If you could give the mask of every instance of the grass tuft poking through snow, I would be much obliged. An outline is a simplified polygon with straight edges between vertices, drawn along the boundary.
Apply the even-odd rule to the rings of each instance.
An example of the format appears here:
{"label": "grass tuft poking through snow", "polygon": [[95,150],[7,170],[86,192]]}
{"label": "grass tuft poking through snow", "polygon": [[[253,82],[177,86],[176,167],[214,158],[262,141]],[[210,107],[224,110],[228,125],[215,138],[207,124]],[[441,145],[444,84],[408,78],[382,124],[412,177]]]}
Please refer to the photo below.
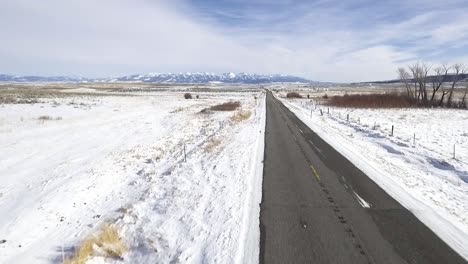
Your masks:
{"label": "grass tuft poking through snow", "polygon": [[127,247],[123,242],[117,230],[114,226],[110,225],[105,225],[99,232],[97,235],[93,235],[84,241],[81,246],[73,257],[64,261],[64,264],[84,264],[91,257],[96,255],[113,258],[121,259],[123,254],[127,251]]}
{"label": "grass tuft poking through snow", "polygon": [[252,114],[252,112],[250,111],[241,111],[236,113],[231,117],[231,121],[233,121],[235,123],[239,123],[250,118]]}
{"label": "grass tuft poking through snow", "polygon": [[204,152],[206,153],[210,153],[214,151],[221,143],[222,142],[221,139],[217,138],[212,138],[205,144],[204,148]]}

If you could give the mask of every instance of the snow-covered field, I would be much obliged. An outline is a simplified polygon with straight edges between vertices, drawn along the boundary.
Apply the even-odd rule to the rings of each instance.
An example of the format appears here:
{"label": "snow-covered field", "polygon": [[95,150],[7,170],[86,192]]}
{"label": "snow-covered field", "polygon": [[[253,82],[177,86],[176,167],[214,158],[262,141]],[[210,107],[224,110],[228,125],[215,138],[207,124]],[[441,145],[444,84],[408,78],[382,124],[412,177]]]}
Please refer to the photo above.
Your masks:
{"label": "snow-covered field", "polygon": [[[259,205],[261,198],[261,186],[265,113],[264,95],[260,92],[254,94],[249,92],[225,93],[220,92],[206,93],[196,100],[184,100],[181,93],[163,92],[124,96],[67,96],[43,100],[36,104],[0,104],[0,263],[49,263],[71,257],[89,237],[99,232],[106,222],[117,230],[126,249],[121,258],[106,258],[95,255],[88,263],[197,263],[201,262],[220,263],[245,263],[258,259],[259,223]],[[242,107],[234,112],[217,112],[199,113],[202,109],[231,100],[241,101]]]}
{"label": "snow-covered field", "polygon": [[[417,216],[423,222],[466,259],[468,259],[468,111],[440,109],[354,109],[330,108],[328,115],[328,107],[320,106],[316,108],[311,100],[286,99],[278,95],[276,96],[306,124],[319,135],[356,165],[388,193]],[[392,124],[394,128],[394,135],[390,136]],[[455,160],[453,156],[453,148],[455,144]],[[319,113],[322,107],[323,116]]]}

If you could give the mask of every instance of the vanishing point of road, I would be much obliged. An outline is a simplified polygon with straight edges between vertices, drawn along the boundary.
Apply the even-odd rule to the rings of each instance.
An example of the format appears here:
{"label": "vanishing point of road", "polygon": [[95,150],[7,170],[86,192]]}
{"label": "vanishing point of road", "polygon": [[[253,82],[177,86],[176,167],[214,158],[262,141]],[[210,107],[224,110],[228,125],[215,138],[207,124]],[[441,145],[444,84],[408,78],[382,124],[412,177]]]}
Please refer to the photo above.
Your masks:
{"label": "vanishing point of road", "polygon": [[[267,96],[267,121],[266,125],[263,194],[261,206],[261,240],[260,263],[346,263],[399,263],[444,264],[467,263],[409,211],[391,197],[350,162],[314,133],[268,91]],[[371,207],[365,206],[367,201]]]}

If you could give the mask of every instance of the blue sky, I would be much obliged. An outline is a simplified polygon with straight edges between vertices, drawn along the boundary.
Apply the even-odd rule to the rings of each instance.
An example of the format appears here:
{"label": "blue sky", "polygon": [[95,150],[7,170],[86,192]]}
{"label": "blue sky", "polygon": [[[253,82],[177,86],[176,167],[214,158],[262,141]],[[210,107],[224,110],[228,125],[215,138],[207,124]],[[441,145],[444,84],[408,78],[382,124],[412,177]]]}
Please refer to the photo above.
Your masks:
{"label": "blue sky", "polygon": [[134,73],[155,72],[227,72],[278,73],[291,74],[321,81],[358,81],[396,78],[396,68],[418,60],[424,60],[434,64],[460,62],[468,64],[468,8],[466,1],[454,0],[439,1],[408,0],[378,1],[362,0],[350,1],[328,0],[305,1],[295,0],[174,0],[170,1],[146,0],[41,0],[0,0],[0,73],[16,74],[102,76],[116,76]]}

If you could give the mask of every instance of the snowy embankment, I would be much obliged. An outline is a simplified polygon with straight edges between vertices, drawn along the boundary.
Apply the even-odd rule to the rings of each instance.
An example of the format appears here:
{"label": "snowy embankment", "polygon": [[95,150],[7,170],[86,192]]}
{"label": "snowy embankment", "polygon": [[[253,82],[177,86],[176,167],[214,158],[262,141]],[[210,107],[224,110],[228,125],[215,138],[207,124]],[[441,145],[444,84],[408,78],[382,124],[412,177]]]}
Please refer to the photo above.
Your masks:
{"label": "snowy embankment", "polygon": [[[244,263],[258,260],[259,225],[258,220],[261,189],[265,112],[264,95],[255,101],[253,93],[222,94],[216,93],[202,95],[200,100],[184,100],[181,93],[163,93],[141,96],[111,96],[69,97],[43,100],[38,104],[0,105],[0,263],[48,263],[72,257],[89,238],[101,230],[105,222],[117,230],[126,248],[121,258],[105,258],[106,254],[95,245],[87,262],[161,263],[229,262]],[[199,112],[203,109],[230,100],[241,101],[242,109],[231,112]],[[187,158],[184,162],[184,145]]]}
{"label": "snowy embankment", "polygon": [[[288,99],[276,95],[287,107],[316,133],[351,161],[389,194],[409,210],[463,257],[468,260],[468,112],[461,110],[431,109],[357,109],[329,108],[325,106],[315,106],[313,101]],[[455,160],[453,156],[453,145],[456,146]],[[394,128],[394,135],[390,136],[392,124]],[[319,112],[322,107],[323,115]]]}

